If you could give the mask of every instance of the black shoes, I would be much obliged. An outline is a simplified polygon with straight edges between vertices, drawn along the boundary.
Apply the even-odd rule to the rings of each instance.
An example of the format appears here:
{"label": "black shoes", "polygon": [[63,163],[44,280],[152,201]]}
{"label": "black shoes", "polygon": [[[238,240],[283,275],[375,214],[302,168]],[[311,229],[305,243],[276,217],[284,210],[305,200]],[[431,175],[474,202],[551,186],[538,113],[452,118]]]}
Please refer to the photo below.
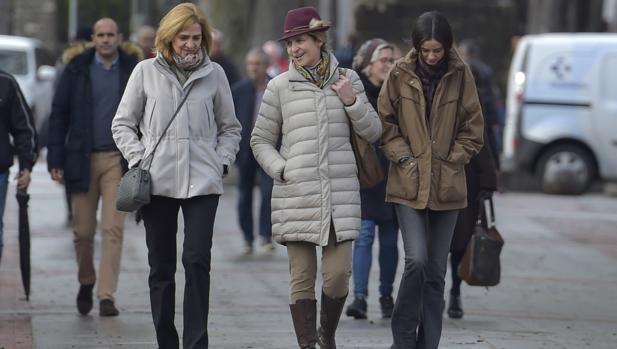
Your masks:
{"label": "black shoes", "polygon": [[[367,301],[363,298],[355,298],[353,303],[347,307],[346,311],[346,315],[352,317],[356,319],[367,319]],[[379,300],[382,314],[382,318],[386,319],[391,318],[394,306],[394,299],[390,296],[382,296]]]}
{"label": "black shoes", "polygon": [[346,311],[346,315],[352,317],[356,319],[366,319],[367,317],[367,304],[365,299],[363,298],[355,298],[352,304],[347,307]]}
{"label": "black shoes", "polygon": [[[87,315],[91,310],[93,306],[93,290],[94,284],[90,285],[81,285],[78,293],[76,302],[78,310],[81,315]],[[118,309],[115,306],[113,301],[109,299],[100,300],[99,309],[100,316],[117,316],[119,313]]]}
{"label": "black shoes", "polygon": [[118,309],[115,306],[113,301],[109,299],[105,299],[100,301],[100,302],[99,308],[100,316],[106,317],[111,316],[117,316],[119,313]]}
{"label": "black shoes", "polygon": [[463,316],[464,312],[463,312],[461,300],[460,295],[450,295],[449,304],[447,311],[448,316],[453,319],[461,319]]}
{"label": "black shoes", "polygon": [[76,301],[78,310],[81,315],[87,315],[91,310],[93,305],[92,294],[93,289],[94,285],[81,285],[78,293]]}
{"label": "black shoes", "polygon": [[392,317],[393,310],[394,306],[394,302],[392,297],[390,296],[383,296],[379,298],[382,314],[382,318],[387,319]]}

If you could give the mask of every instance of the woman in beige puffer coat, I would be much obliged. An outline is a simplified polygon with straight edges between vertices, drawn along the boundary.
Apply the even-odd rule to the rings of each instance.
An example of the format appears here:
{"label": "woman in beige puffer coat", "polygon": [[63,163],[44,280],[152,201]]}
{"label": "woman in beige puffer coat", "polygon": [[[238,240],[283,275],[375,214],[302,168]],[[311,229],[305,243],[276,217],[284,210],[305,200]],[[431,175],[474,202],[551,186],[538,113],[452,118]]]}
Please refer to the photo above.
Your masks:
{"label": "woman in beige puffer coat", "polygon": [[[350,141],[351,128],[370,143],[381,137],[381,122],[366,97],[362,83],[355,72],[338,68],[338,62],[326,49],[326,31],[329,27],[312,6],[289,11],[285,21],[285,29],[282,39],[286,41],[288,53],[292,60],[289,71],[274,78],[268,84],[251,139],[251,144],[255,157],[266,173],[273,178],[272,207],[273,239],[287,246],[290,265],[290,307],[300,348],[314,348],[317,340],[316,321],[315,279],[317,267],[316,246],[323,247],[322,269],[324,282],[322,292],[321,325],[319,336],[320,348],[335,348],[334,335],[348,291],[348,283],[351,272],[351,241],[358,236],[361,221],[359,185],[356,162]],[[276,147],[280,136],[282,141],[279,151]]]}

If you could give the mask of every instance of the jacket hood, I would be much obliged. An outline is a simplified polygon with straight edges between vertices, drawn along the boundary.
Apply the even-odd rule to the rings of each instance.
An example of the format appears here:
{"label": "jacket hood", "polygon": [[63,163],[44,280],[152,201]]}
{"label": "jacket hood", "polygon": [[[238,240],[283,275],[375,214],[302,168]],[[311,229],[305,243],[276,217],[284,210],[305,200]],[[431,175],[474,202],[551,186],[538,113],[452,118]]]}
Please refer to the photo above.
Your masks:
{"label": "jacket hood", "polygon": [[[75,58],[90,49],[94,48],[94,42],[83,42],[83,41],[71,45],[71,46],[64,50],[62,56],[61,60],[64,65],[68,64]],[[129,41],[127,41],[122,43],[119,47],[120,51],[124,53],[129,56],[134,56],[138,62],[144,59],[143,52],[140,47]]]}

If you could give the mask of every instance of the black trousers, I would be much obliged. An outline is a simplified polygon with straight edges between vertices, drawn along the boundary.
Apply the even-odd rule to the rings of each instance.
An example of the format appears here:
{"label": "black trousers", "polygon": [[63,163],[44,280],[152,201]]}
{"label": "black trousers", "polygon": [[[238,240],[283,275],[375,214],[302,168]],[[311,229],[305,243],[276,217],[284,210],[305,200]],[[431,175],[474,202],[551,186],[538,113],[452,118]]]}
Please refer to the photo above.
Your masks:
{"label": "black trousers", "polygon": [[148,249],[148,259],[150,268],[149,281],[151,308],[159,349],[179,349],[179,337],[174,324],[175,308],[175,275],[177,259],[176,240],[178,213],[181,207],[184,219],[184,239],[182,261],[185,271],[185,283],[183,313],[184,322],[183,339],[183,349],[208,348],[207,320],[208,322],[211,251],[214,221],[220,195],[207,195],[184,199],[176,199],[159,196],[153,196],[150,203],[142,208],[143,219],[146,231],[146,241]]}

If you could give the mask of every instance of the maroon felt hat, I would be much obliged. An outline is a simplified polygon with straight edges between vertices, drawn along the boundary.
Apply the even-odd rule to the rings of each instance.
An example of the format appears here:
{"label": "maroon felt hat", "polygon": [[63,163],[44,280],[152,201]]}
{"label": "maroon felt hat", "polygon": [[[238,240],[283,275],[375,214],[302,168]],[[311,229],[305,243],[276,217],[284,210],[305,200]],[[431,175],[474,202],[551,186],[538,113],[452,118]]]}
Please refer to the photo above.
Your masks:
{"label": "maroon felt hat", "polygon": [[285,40],[291,37],[311,32],[322,31],[328,30],[330,26],[327,22],[322,20],[315,8],[310,6],[308,7],[303,7],[289,10],[285,18],[283,35],[279,40]]}

